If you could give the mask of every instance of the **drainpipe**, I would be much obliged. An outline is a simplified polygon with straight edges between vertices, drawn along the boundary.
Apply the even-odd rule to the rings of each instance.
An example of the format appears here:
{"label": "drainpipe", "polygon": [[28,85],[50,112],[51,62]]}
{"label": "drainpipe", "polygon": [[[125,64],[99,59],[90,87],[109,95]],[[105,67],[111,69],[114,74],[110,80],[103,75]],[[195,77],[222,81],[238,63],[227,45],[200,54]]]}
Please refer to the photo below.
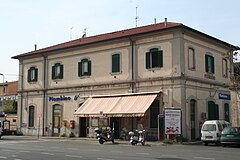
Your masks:
{"label": "drainpipe", "polygon": [[[134,55],[135,50],[134,45],[135,47],[135,42],[130,38],[132,37],[129,37],[131,48],[131,71],[132,69],[131,74],[131,93],[135,93],[136,88],[135,87],[135,53]],[[134,128],[134,117],[132,117],[132,132]]]}
{"label": "drainpipe", "polygon": [[[20,120],[19,125],[21,126],[19,126],[21,134],[22,132],[22,126],[23,112],[23,73],[24,75],[23,71],[24,73],[23,61],[20,60],[19,63],[19,69],[21,69],[20,78],[20,83],[21,81],[20,87],[21,85],[20,90],[20,101],[21,99],[20,106]],[[20,65],[21,63],[21,67]]]}
{"label": "drainpipe", "polygon": [[47,118],[46,99],[47,96],[46,95],[47,89],[46,91],[47,87],[47,56],[43,55],[42,54],[43,58],[43,109],[42,124],[43,122],[42,127],[42,135],[45,136],[45,131],[47,124]]}

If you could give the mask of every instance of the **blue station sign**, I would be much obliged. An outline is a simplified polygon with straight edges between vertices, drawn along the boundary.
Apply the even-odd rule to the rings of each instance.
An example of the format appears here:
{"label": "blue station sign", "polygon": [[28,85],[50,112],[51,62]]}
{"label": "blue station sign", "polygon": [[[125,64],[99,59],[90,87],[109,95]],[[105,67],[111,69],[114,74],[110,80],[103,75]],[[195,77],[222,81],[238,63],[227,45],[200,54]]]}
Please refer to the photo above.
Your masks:
{"label": "blue station sign", "polygon": [[49,101],[70,101],[71,99],[71,97],[64,96],[60,96],[58,97],[49,97]]}
{"label": "blue station sign", "polygon": [[230,100],[231,99],[230,94],[221,93],[217,94],[219,95],[219,99]]}

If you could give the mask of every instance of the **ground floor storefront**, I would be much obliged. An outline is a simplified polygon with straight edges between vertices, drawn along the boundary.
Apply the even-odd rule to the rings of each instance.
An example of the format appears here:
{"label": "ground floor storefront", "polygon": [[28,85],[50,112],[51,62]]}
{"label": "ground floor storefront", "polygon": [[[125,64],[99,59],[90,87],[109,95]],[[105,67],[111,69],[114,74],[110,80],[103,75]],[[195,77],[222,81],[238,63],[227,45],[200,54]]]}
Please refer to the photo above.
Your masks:
{"label": "ground floor storefront", "polygon": [[177,85],[167,85],[163,86],[159,84],[155,84],[151,86],[147,84],[140,84],[137,93],[130,93],[119,90],[118,94],[108,91],[100,91],[95,93],[86,91],[79,91],[75,89],[50,90],[45,92],[26,92],[19,96],[18,117],[18,130],[25,135],[56,136],[95,137],[94,129],[97,127],[105,127],[110,126],[114,130],[116,138],[128,139],[128,132],[133,130],[142,128],[146,130],[147,140],[158,140],[163,138],[165,133],[164,112],[166,108],[177,109],[181,110],[181,126],[180,130],[182,137],[188,140],[197,140],[200,136],[200,130],[201,126],[205,120],[218,119],[226,120],[231,122],[231,110],[230,101],[231,99],[229,91],[225,88],[218,87],[217,89],[212,88],[208,88],[208,85],[198,84],[191,82],[180,85],[176,81]]}

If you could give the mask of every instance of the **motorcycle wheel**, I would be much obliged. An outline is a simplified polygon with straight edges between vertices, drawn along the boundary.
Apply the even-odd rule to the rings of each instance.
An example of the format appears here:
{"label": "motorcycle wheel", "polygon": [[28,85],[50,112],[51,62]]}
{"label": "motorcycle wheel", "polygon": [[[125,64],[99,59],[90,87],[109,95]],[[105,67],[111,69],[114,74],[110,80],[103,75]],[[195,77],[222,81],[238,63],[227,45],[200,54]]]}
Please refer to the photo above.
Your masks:
{"label": "motorcycle wheel", "polygon": [[132,140],[131,145],[134,145],[137,144],[133,141]]}
{"label": "motorcycle wheel", "polygon": [[143,145],[145,145],[145,141],[144,141],[140,143]]}
{"label": "motorcycle wheel", "polygon": [[105,142],[101,139],[99,139],[99,143],[102,144]]}

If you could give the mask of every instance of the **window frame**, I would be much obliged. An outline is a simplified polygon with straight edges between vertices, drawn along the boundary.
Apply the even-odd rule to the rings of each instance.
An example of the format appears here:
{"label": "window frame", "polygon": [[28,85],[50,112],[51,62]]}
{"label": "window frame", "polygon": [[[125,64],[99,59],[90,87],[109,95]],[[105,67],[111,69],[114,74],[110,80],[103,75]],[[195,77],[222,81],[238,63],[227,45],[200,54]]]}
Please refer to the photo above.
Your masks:
{"label": "window frame", "polygon": [[112,66],[111,71],[112,74],[116,74],[121,72],[121,53],[115,53],[111,55],[111,60],[112,64],[111,62]]}
{"label": "window frame", "polygon": [[54,80],[59,79],[63,79],[64,68],[63,64],[59,63],[55,63],[52,67],[52,79]]}
{"label": "window frame", "polygon": [[[191,47],[189,47],[188,50],[188,69],[191,70],[196,70],[196,60],[195,53],[195,49]],[[192,52],[190,52],[191,50]],[[192,53],[192,55],[190,54]],[[191,62],[193,63],[190,63]]]}
{"label": "window frame", "polygon": [[222,61],[222,76],[226,78],[228,77],[228,62],[226,58],[223,58]]}
{"label": "window frame", "polygon": [[28,73],[27,78],[28,82],[37,82],[38,80],[38,68],[36,67],[31,67],[28,69]]}
{"label": "window frame", "polygon": [[[153,69],[162,68],[163,66],[163,50],[162,50],[159,48],[152,48],[148,50],[150,51],[148,52],[146,52],[146,69]],[[153,57],[157,57],[158,58],[157,60]]]}
{"label": "window frame", "polygon": [[31,105],[30,107],[29,105],[28,119],[28,127],[31,127],[29,128],[36,126],[34,125],[35,119],[35,106]]}
{"label": "window frame", "polygon": [[[91,76],[91,71],[92,73],[91,68],[92,68],[91,65],[91,60],[88,58],[84,58],[79,62],[78,63],[78,77],[82,77]],[[88,66],[85,66],[86,65]]]}
{"label": "window frame", "polygon": [[208,74],[215,74],[215,61],[213,56],[209,54],[205,54],[205,72]]}

